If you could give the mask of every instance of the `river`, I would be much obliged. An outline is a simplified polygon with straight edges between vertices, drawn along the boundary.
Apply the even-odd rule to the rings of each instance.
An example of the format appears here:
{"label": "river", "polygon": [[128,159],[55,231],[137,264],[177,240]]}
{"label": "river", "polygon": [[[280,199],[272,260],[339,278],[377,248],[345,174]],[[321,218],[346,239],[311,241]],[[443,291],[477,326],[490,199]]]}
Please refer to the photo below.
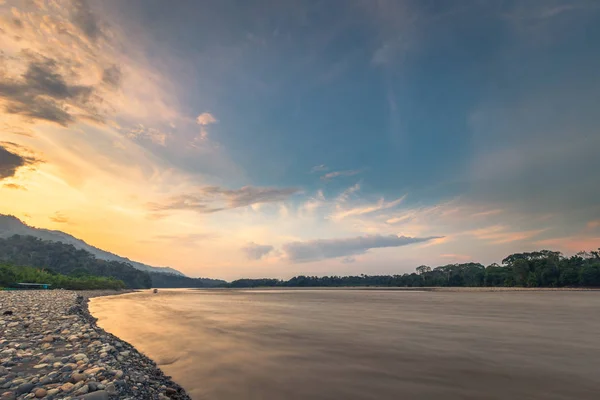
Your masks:
{"label": "river", "polygon": [[556,291],[509,292],[436,292],[389,290],[160,290],[158,294],[147,292],[91,299],[90,309],[101,327],[127,341],[153,359],[196,399],[218,400],[397,399],[597,399],[600,394],[600,292]]}

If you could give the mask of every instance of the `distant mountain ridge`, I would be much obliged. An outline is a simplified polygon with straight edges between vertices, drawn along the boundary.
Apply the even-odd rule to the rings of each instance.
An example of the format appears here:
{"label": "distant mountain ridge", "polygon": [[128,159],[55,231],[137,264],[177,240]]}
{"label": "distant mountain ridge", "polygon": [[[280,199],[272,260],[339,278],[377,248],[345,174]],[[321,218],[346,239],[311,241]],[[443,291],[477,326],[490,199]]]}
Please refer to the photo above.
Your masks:
{"label": "distant mountain ridge", "polygon": [[63,243],[73,245],[75,248],[84,250],[92,254],[97,258],[102,260],[123,262],[129,264],[138,270],[166,274],[170,274],[185,277],[181,272],[169,267],[156,267],[134,261],[100,249],[88,244],[82,240],[61,231],[32,227],[23,222],[16,216],[0,214],[0,238],[7,238],[16,234],[23,235],[33,236],[43,240]]}

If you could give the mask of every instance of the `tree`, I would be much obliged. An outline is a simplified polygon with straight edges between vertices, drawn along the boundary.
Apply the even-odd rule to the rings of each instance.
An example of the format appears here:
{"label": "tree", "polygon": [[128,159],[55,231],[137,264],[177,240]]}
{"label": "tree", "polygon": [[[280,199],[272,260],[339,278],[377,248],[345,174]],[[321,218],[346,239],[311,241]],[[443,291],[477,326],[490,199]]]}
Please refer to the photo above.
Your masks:
{"label": "tree", "polygon": [[417,266],[416,270],[419,275],[422,275],[428,272],[431,272],[431,268],[430,267],[425,265],[422,265],[418,267]]}

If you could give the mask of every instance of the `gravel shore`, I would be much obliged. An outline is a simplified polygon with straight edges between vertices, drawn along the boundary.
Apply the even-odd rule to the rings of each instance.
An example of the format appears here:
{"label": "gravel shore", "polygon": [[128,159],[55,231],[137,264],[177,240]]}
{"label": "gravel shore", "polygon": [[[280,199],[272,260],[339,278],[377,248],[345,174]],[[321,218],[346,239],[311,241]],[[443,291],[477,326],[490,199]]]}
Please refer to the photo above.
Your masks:
{"label": "gravel shore", "polygon": [[96,291],[80,292],[61,290],[0,291],[0,400],[19,399],[80,399],[95,400],[118,399],[138,399],[185,400],[190,398],[183,389],[162,372],[153,361],[137,351],[134,347],[98,327],[95,318],[90,315],[87,306],[88,298],[123,293],[112,291]]}

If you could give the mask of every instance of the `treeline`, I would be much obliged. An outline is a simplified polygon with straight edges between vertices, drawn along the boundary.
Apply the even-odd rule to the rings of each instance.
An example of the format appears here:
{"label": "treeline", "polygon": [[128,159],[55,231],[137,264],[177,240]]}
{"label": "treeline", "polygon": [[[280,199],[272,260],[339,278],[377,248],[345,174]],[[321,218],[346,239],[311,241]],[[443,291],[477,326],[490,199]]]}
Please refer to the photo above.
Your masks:
{"label": "treeline", "polygon": [[111,289],[116,290],[125,288],[124,282],[113,278],[86,275],[70,276],[59,274],[49,269],[41,269],[32,267],[20,266],[13,266],[4,264],[0,264],[0,287],[11,288],[16,288],[18,283],[31,283],[50,284],[51,289],[85,290],[104,289]]}
{"label": "treeline", "polygon": [[163,273],[150,273],[151,277],[152,287],[157,288],[204,288],[221,286],[227,283],[222,280],[206,278],[192,278],[173,274]]}
{"label": "treeline", "polygon": [[565,257],[559,252],[545,250],[534,252],[513,254],[502,260],[502,265],[492,264],[487,267],[479,263],[449,264],[432,268],[425,265],[417,267],[415,272],[409,274],[395,275],[326,276],[322,277],[310,276],[297,276],[288,280],[268,279],[240,279],[223,286],[234,288],[249,287],[331,287],[354,286],[426,287],[482,287],[600,287],[600,248],[599,251],[581,252],[571,257]]}
{"label": "treeline", "polygon": [[137,270],[130,265],[122,262],[96,259],[92,254],[84,250],[78,250],[72,245],[59,242],[46,241],[30,236],[15,235],[5,239],[0,239],[0,262],[9,263],[13,265],[26,266],[50,270],[62,275],[77,276],[86,276],[109,277],[121,281],[129,288],[150,288],[152,283],[149,273]]}

